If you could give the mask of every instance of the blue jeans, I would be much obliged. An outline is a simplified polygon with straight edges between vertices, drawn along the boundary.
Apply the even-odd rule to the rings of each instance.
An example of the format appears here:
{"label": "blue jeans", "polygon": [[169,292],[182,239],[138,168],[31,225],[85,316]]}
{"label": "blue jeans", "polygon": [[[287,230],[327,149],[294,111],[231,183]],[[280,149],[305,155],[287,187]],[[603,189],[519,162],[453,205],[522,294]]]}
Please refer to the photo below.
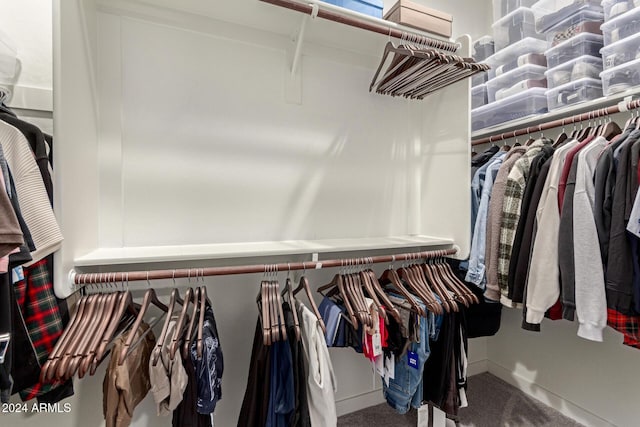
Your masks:
{"label": "blue jeans", "polygon": [[[423,393],[422,386],[422,378],[424,365],[430,354],[429,341],[429,327],[433,321],[433,316],[430,312],[427,318],[420,317],[420,325],[418,335],[419,342],[414,342],[409,346],[409,350],[398,359],[395,364],[395,378],[389,380],[389,387],[383,381],[383,394],[389,405],[393,407],[398,413],[403,414],[407,413],[411,407],[418,408],[421,406]],[[418,357],[417,369],[408,365],[409,351],[416,353]]]}

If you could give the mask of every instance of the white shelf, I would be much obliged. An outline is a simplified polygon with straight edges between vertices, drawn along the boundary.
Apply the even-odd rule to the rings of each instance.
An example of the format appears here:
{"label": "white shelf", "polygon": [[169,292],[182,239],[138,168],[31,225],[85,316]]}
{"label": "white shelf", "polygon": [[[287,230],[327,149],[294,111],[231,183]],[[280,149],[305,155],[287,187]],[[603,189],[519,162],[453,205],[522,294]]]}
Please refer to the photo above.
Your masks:
{"label": "white shelf", "polygon": [[450,247],[454,244],[453,240],[426,236],[394,236],[390,237],[345,239],[307,240],[274,241],[218,244],[109,248],[101,248],[75,259],[74,265],[78,267],[165,262],[242,258],[249,257],[263,257],[287,255],[296,255],[347,252],[409,248],[426,249],[434,247]]}
{"label": "white shelf", "polygon": [[[499,125],[473,132],[471,133],[472,141],[490,136],[497,135],[507,132],[533,126],[550,121],[559,119],[614,105],[629,96],[635,96],[640,94],[640,88],[634,88],[634,89],[607,97],[603,97],[592,101],[557,110],[547,113],[505,123]],[[569,124],[566,126],[573,126]]]}

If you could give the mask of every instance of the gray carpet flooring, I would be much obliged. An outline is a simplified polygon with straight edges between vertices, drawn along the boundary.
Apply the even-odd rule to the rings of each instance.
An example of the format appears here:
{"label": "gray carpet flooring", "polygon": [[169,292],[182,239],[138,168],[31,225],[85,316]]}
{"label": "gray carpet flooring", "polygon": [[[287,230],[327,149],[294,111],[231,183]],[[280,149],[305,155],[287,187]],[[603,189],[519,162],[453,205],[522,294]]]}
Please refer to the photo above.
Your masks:
{"label": "gray carpet flooring", "polygon": [[[511,385],[488,373],[484,373],[469,378],[467,394],[469,406],[460,410],[459,418],[461,427],[496,427],[500,426],[517,427],[578,427],[582,425],[563,415],[557,411],[528,396]],[[377,406],[343,416],[338,419],[338,427],[374,427],[378,426],[409,427],[417,427],[417,411],[413,410],[405,415],[400,415],[395,412],[385,403]]]}

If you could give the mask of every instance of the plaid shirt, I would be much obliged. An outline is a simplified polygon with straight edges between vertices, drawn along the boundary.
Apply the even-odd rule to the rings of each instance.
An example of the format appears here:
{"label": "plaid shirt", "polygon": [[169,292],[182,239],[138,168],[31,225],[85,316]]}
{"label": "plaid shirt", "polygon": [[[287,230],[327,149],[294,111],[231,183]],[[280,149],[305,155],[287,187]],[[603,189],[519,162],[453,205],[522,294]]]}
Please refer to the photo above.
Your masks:
{"label": "plaid shirt", "polygon": [[545,144],[549,144],[552,142],[547,139],[539,139],[533,143],[525,153],[518,159],[509,173],[507,180],[502,208],[502,220],[500,231],[498,257],[498,282],[503,298],[501,300],[511,306],[511,302],[507,299],[508,289],[508,277],[511,254],[517,228],[521,213],[521,206],[527,179],[528,179],[532,160],[539,154]]}
{"label": "plaid shirt", "polygon": [[[47,267],[46,258],[23,270],[25,279],[14,284],[14,290],[17,302],[25,321],[30,339],[36,352],[37,358],[41,365],[45,363],[49,355],[53,350],[55,345],[63,330],[63,325],[58,306],[53,290],[53,285]],[[21,398],[26,401],[48,392],[57,387],[59,383],[44,384],[39,383],[30,388],[20,391]]]}
{"label": "plaid shirt", "polygon": [[613,309],[607,308],[607,322],[609,326],[625,335],[625,341],[634,342],[640,342],[640,316],[631,316],[623,314]]}

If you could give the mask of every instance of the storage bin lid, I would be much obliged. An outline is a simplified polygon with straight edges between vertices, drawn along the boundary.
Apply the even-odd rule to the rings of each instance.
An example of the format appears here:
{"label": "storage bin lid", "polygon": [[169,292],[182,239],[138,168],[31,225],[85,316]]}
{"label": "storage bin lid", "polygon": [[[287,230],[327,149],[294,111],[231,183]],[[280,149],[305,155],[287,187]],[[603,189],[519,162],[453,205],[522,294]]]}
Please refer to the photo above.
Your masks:
{"label": "storage bin lid", "polygon": [[521,92],[486,105],[480,107],[471,111],[475,114],[480,114],[485,113],[494,109],[503,108],[514,103],[520,102],[524,99],[531,97],[533,98],[538,97],[545,97],[546,88],[535,87],[522,92]]}
{"label": "storage bin lid", "polygon": [[554,33],[562,30],[569,27],[585,22],[604,22],[604,14],[602,11],[598,11],[587,9],[579,12],[566,18],[556,24],[544,32],[549,33]]}
{"label": "storage bin lid", "polygon": [[638,72],[640,72],[640,58],[639,58],[632,61],[622,64],[616,66],[603,71],[599,74],[602,79],[608,78],[611,74],[622,71],[626,71],[626,69],[630,69],[637,68]]}
{"label": "storage bin lid", "polygon": [[573,81],[572,81],[557,87],[550,89],[546,92],[547,96],[557,96],[561,92],[568,90],[573,90],[577,89],[581,87],[587,87],[602,88],[602,82],[600,79],[588,78],[589,77]]}
{"label": "storage bin lid", "polygon": [[481,84],[473,87],[471,91],[472,95],[476,95],[483,92],[486,92],[487,88],[486,82],[485,84]]}
{"label": "storage bin lid", "polygon": [[[637,43],[640,45],[640,33],[638,33],[633,35],[617,41],[608,45],[603,47],[599,52],[604,56],[608,56],[608,54],[614,51],[620,50],[625,50],[625,47],[630,47]],[[640,54],[640,52],[637,53]]]}
{"label": "storage bin lid", "polygon": [[571,69],[578,63],[587,63],[602,68],[602,58],[588,55],[584,55],[566,62],[545,71],[545,75],[548,78],[549,75],[555,72],[564,70]]}
{"label": "storage bin lid", "polygon": [[604,23],[601,27],[602,31],[605,32],[613,31],[616,28],[618,28],[630,23],[640,20],[640,7],[636,7],[624,13],[614,17],[614,18]]}
{"label": "storage bin lid", "polygon": [[535,17],[531,8],[524,7],[520,7],[497,21],[492,25],[492,28],[497,28],[507,26],[512,22],[516,23],[520,23],[529,22],[533,25]]}
{"label": "storage bin lid", "polygon": [[517,42],[497,52],[484,61],[493,68],[508,62],[515,60],[520,56],[532,53],[544,53],[547,48],[547,41],[538,39],[532,37],[528,37]]}
{"label": "storage bin lid", "polygon": [[[515,81],[527,79],[540,79],[544,78],[545,72],[547,69],[546,67],[534,64],[526,64],[524,65],[497,76],[489,81],[489,84],[500,85],[504,84],[510,81]],[[531,76],[529,77],[523,77],[519,78],[519,76]]]}
{"label": "storage bin lid", "polygon": [[558,51],[564,49],[570,48],[577,45],[581,43],[597,43],[602,44],[604,39],[602,35],[593,34],[591,33],[581,33],[576,36],[562,42],[546,51],[545,54],[547,57],[552,56]]}
{"label": "storage bin lid", "polygon": [[531,8],[534,13],[536,22],[536,30],[539,32],[544,32],[566,19],[581,11],[588,10],[604,12],[599,0],[541,0],[536,3]]}

